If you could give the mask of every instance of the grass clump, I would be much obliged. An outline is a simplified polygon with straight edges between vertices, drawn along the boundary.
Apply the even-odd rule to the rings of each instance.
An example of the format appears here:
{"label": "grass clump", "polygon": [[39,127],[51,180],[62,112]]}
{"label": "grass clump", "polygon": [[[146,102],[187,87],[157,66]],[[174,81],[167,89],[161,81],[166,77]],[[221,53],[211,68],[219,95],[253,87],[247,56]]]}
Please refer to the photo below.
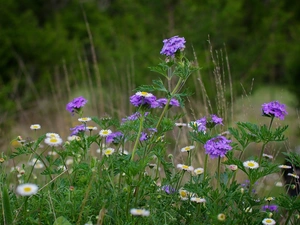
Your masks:
{"label": "grass clump", "polygon": [[[128,101],[135,107],[134,113],[120,120],[106,116],[101,118],[85,116],[84,106],[89,102],[82,95],[68,103],[66,107],[78,124],[71,129],[71,134],[65,142],[58,133],[42,133],[42,127],[38,123],[30,127],[35,137],[31,142],[19,136],[16,140],[19,144],[8,156],[3,155],[1,162],[2,208],[1,220],[6,224],[128,224],[283,224],[298,224],[300,203],[299,198],[288,196],[282,184],[280,188],[274,184],[267,188],[264,184],[265,177],[277,175],[276,182],[281,182],[280,172],[284,165],[277,164],[272,155],[265,154],[265,149],[270,143],[283,142],[287,139],[284,134],[288,125],[274,127],[273,121],[279,119],[283,120],[287,114],[284,104],[274,101],[262,104],[262,116],[270,118],[269,124],[258,124],[247,122],[238,122],[229,128],[224,119],[215,114],[209,114],[194,121],[178,122],[183,120],[184,114],[180,111],[184,106],[186,98],[191,95],[185,84],[191,75],[200,69],[184,55],[185,39],[176,36],[164,41],[164,47],[161,53],[167,57],[151,70],[160,74],[163,79],[154,80],[151,85],[143,85],[137,88]],[[287,189],[298,187],[299,178],[297,174],[291,173],[291,183],[286,184]],[[260,153],[244,154],[254,144],[261,147]],[[186,135],[190,145],[179,146],[179,139]],[[22,158],[20,165],[15,165],[11,171],[6,172],[10,162],[15,162]],[[178,135],[174,141],[169,134],[175,129]],[[170,151],[170,144],[175,142],[175,150]],[[245,179],[240,183],[240,177]]]}

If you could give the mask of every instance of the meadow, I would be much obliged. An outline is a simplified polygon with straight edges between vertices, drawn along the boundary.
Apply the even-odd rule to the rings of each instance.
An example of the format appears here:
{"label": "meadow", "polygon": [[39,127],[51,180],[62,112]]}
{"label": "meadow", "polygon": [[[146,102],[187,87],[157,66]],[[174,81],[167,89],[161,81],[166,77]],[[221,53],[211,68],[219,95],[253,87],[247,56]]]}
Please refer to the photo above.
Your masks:
{"label": "meadow", "polygon": [[[163,41],[163,48],[157,51],[164,58],[148,69],[159,76],[150,84],[145,84],[135,88],[128,77],[122,77],[109,88],[109,93],[78,88],[72,93],[66,76],[66,87],[62,87],[60,82],[53,91],[53,104],[48,105],[39,98],[39,106],[49,113],[56,112],[57,118],[24,117],[30,125],[22,127],[11,141],[8,150],[1,154],[1,212],[0,221],[4,224],[46,224],[57,225],[80,224],[247,224],[300,224],[300,200],[297,196],[299,185],[299,177],[291,164],[300,166],[300,158],[292,146],[296,138],[293,134],[298,128],[297,115],[291,105],[293,98],[283,91],[271,90],[272,96],[266,96],[260,93],[256,96],[256,104],[251,104],[250,87],[238,101],[233,99],[233,88],[230,84],[230,70],[228,74],[229,83],[225,82],[223,66],[229,62],[220,62],[212,56],[212,61],[215,66],[213,78],[216,89],[214,101],[210,100],[205,92],[208,87],[201,80],[201,69],[195,60],[188,59],[185,55],[186,40],[182,37],[175,36]],[[194,92],[189,89],[187,82],[192,79],[199,86]],[[53,131],[54,124],[58,124],[62,131]],[[68,96],[68,101],[62,102],[64,95]],[[104,106],[109,113],[102,114]],[[288,177],[288,182],[284,181],[283,176]]]}

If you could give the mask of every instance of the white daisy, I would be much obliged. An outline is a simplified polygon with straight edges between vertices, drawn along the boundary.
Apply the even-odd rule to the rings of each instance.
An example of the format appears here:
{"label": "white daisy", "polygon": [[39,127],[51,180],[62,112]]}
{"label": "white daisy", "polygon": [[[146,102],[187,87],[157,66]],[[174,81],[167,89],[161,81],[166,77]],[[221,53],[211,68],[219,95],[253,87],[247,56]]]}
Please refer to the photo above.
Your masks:
{"label": "white daisy", "polygon": [[178,168],[182,170],[189,171],[190,172],[194,170],[195,169],[191,166],[189,166],[182,164],[177,164],[177,168]]}
{"label": "white daisy", "polygon": [[233,171],[237,170],[238,168],[238,166],[233,164],[229,165],[228,164],[228,168]]}
{"label": "white daisy", "polygon": [[91,119],[90,117],[81,117],[83,118],[79,118],[78,121],[85,123],[92,120]]}
{"label": "white daisy", "polygon": [[67,138],[69,142],[70,141],[74,141],[75,140],[80,141],[81,139],[79,136],[73,135],[71,136],[70,136]]}
{"label": "white daisy", "polygon": [[63,140],[59,137],[55,138],[56,137],[49,137],[45,139],[45,143],[49,145],[50,146],[58,146],[62,144]]}
{"label": "white daisy", "polygon": [[46,137],[51,138],[60,138],[60,135],[56,133],[46,133]]}
{"label": "white daisy", "polygon": [[175,123],[175,126],[180,127],[178,128],[185,127],[188,125],[185,123]]}
{"label": "white daisy", "polygon": [[299,179],[299,176],[297,174],[289,173],[286,175],[296,178],[294,179]]}
{"label": "white daisy", "polygon": [[153,96],[153,94],[146,92],[137,92],[136,95],[145,97],[149,97]]}
{"label": "white daisy", "polygon": [[194,146],[187,146],[183,148],[182,147],[181,152],[188,152],[196,147]]}
{"label": "white daisy", "polygon": [[91,131],[96,130],[99,128],[92,126],[87,126],[86,129],[87,130]]}
{"label": "white daisy", "polygon": [[194,171],[195,174],[198,175],[202,174],[204,171],[204,169],[202,168],[196,168]]}
{"label": "white daisy", "polygon": [[109,129],[105,130],[100,130],[99,135],[103,137],[105,137],[112,133],[113,132]]}
{"label": "white daisy", "polygon": [[278,167],[282,169],[291,169],[292,167],[288,165],[279,165]]}
{"label": "white daisy", "polygon": [[115,150],[112,148],[108,148],[106,149],[105,149],[103,153],[105,154],[103,155],[109,156],[113,154]]}
{"label": "white daisy", "polygon": [[270,158],[268,159],[273,159],[273,157],[274,156],[263,153],[263,157]]}
{"label": "white daisy", "polygon": [[244,167],[251,169],[257,169],[259,166],[259,164],[253,160],[249,160],[251,161],[246,161],[243,163]]}
{"label": "white daisy", "polygon": [[189,192],[183,189],[181,189],[180,188],[179,193],[181,200],[188,200],[189,196]]}
{"label": "white daisy", "polygon": [[200,203],[204,203],[207,201],[203,198],[196,197],[192,197],[191,200],[193,202]]}
{"label": "white daisy", "polygon": [[38,191],[38,186],[34,184],[28,183],[24,183],[26,184],[21,184],[17,186],[16,191],[19,195],[26,196],[30,196],[36,194]]}
{"label": "white daisy", "polygon": [[266,218],[261,222],[265,225],[275,225],[276,223],[276,221],[271,218]]}
{"label": "white daisy", "polygon": [[224,221],[226,218],[225,214],[221,213],[220,214],[219,213],[217,217],[219,221]]}
{"label": "white daisy", "polygon": [[30,129],[35,130],[41,129],[41,128],[40,124],[34,124],[30,126]]}
{"label": "white daisy", "polygon": [[130,210],[130,213],[135,216],[148,216],[150,215],[150,211],[143,209],[136,209],[134,208]]}

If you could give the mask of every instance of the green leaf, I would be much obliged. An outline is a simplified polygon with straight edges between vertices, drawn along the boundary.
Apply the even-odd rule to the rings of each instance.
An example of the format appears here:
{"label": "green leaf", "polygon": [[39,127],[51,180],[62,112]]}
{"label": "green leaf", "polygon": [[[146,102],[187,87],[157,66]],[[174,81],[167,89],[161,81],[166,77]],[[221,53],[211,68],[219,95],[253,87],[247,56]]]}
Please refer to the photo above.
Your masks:
{"label": "green leaf", "polygon": [[67,219],[62,216],[61,216],[59,217],[55,220],[55,221],[53,225],[72,225]]}

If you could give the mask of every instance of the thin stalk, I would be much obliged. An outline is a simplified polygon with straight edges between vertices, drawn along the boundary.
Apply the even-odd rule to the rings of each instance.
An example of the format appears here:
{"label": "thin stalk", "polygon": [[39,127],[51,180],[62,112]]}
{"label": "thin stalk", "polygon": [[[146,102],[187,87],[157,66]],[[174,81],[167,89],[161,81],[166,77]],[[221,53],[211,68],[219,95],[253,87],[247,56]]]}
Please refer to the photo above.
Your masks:
{"label": "thin stalk", "polygon": [[132,153],[131,160],[132,161],[133,161],[135,153],[136,150],[138,145],[142,130],[143,126],[144,119],[144,115],[143,114],[140,118],[140,122],[139,129],[135,142]]}
{"label": "thin stalk", "polygon": [[204,181],[206,179],[207,171],[208,155],[207,153],[205,156],[204,169],[204,175],[203,173]]}
{"label": "thin stalk", "polygon": [[263,155],[265,147],[267,143],[264,143],[261,150],[259,160],[258,164],[259,163],[260,166],[261,162]]}
{"label": "thin stalk", "polygon": [[220,181],[220,170],[221,158],[219,155],[218,160],[217,175],[217,186],[219,189],[220,190],[221,190]]}

